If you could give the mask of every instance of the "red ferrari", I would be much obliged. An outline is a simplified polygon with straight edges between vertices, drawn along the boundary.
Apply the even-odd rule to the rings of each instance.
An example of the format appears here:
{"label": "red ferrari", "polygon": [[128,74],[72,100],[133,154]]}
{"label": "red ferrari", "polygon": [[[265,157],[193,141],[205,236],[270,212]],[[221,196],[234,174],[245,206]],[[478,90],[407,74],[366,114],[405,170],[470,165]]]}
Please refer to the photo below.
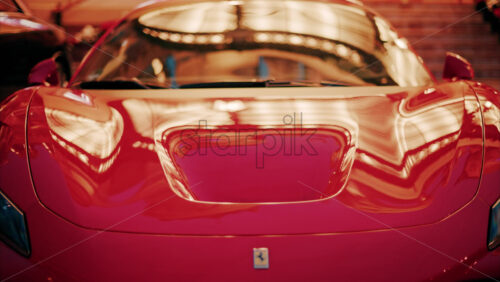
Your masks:
{"label": "red ferrari", "polygon": [[28,79],[39,85],[16,92],[0,105],[0,278],[5,280],[116,281],[214,280],[221,281],[398,281],[500,279],[500,95],[497,90],[473,81],[473,69],[461,56],[447,53],[442,84],[437,82],[407,42],[379,14],[359,4],[346,1],[250,0],[161,1],[137,8],[106,33],[91,50],[71,80],[62,88],[56,61],[48,59],[35,66]]}

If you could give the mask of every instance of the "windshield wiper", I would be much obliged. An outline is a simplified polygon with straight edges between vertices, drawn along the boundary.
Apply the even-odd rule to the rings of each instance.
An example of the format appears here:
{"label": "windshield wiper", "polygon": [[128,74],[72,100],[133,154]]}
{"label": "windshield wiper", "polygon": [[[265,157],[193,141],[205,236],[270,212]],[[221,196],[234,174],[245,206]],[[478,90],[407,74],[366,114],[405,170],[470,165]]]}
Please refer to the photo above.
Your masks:
{"label": "windshield wiper", "polygon": [[[345,84],[333,82],[321,82],[299,81],[284,81],[266,80],[264,81],[226,81],[204,82],[183,84],[175,88],[185,89],[204,88],[256,88],[263,87],[261,88],[270,87],[309,87],[314,86],[318,87],[323,86],[349,86]],[[82,89],[165,89],[168,87],[163,87],[158,85],[146,83],[138,80],[132,79],[129,80],[123,79],[111,80],[89,81],[82,82],[77,85],[76,86]]]}
{"label": "windshield wiper", "polygon": [[178,87],[182,89],[197,88],[242,88],[263,87],[267,87],[267,81],[232,81],[228,82],[209,82],[195,83],[183,84]]}
{"label": "windshield wiper", "polygon": [[322,86],[330,86],[334,87],[341,86],[355,86],[353,85],[348,84],[338,81],[321,81],[319,84]]}
{"label": "windshield wiper", "polygon": [[98,81],[87,81],[79,83],[77,86],[82,89],[164,89],[164,87],[159,86],[145,83],[137,80],[102,80]]}
{"label": "windshield wiper", "polygon": [[192,88],[241,88],[264,87],[293,87],[328,86],[347,86],[349,85],[339,83],[331,82],[320,82],[298,81],[283,81],[268,80],[264,81],[242,81],[220,82],[213,82],[193,83],[180,85],[179,88],[183,89]]}

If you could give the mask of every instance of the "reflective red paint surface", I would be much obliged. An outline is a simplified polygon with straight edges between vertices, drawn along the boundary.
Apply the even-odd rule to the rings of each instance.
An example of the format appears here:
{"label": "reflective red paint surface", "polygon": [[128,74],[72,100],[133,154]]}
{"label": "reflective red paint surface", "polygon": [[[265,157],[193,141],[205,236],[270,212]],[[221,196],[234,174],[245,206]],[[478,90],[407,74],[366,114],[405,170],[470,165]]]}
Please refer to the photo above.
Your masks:
{"label": "reflective red paint surface", "polygon": [[[26,215],[32,249],[31,258],[23,258],[0,243],[0,278],[16,274],[19,280],[48,279],[103,281],[116,280],[238,280],[427,280],[449,280],[500,277],[500,252],[486,250],[489,208],[500,196],[500,99],[497,91],[483,85],[458,81],[425,87],[300,87],[148,90],[82,90],[42,87],[22,90],[0,105],[0,188]],[[265,247],[269,249],[270,270],[254,270],[252,266],[252,248]]]}
{"label": "reflective red paint surface", "polygon": [[[259,98],[250,98],[255,90],[206,90],[201,95],[185,89],[168,95],[162,91],[146,95],[139,91],[116,94],[97,95],[90,91],[77,93],[66,90],[41,89],[32,101],[28,123],[28,142],[38,155],[30,155],[31,167],[38,196],[47,207],[59,215],[78,225],[93,228],[105,228],[122,219],[124,214],[134,214],[146,209],[143,213],[111,229],[132,232],[175,234],[307,234],[386,229],[384,225],[363,215],[365,213],[395,228],[439,222],[472,200],[478,187],[482,158],[482,132],[480,122],[479,104],[465,84],[457,83],[434,89],[413,89],[401,92],[400,88],[352,88],[346,89],[316,88],[305,96],[302,89],[286,89],[292,99],[265,99],[268,91],[270,96],[284,89],[259,89]],[[345,131],[342,157],[332,157],[332,151],[324,148],[321,140],[311,145],[317,152],[316,157],[305,150],[302,154],[286,155],[286,146],[272,156],[272,143],[267,145],[271,151],[258,152],[259,147],[250,142],[242,146],[247,153],[227,157],[215,154],[213,144],[205,154],[178,155],[169,151],[164,132],[175,130],[180,125],[190,128],[199,127],[198,115],[210,126],[219,128],[219,134],[231,134],[236,130],[251,130],[269,136],[266,130],[283,128],[283,114],[301,113],[302,123],[290,126],[314,129],[313,139],[320,137],[326,128],[337,127]],[[214,106],[218,101],[243,103],[242,109],[236,112],[223,111]],[[259,169],[259,157],[266,161]]]}
{"label": "reflective red paint surface", "polygon": [[[480,101],[466,84],[458,82],[431,88],[311,88],[305,95],[302,89],[259,89],[259,96],[255,97],[255,89],[176,90],[174,94],[162,89],[145,94],[139,91],[71,91],[67,89],[41,88],[32,96],[27,122],[28,152],[37,199],[31,186],[27,169],[23,135],[24,117],[31,92],[27,89],[2,105],[2,188],[27,214],[33,253],[29,262],[8,250],[2,251],[2,261],[14,256],[8,272],[42,259],[90,236],[96,236],[24,274],[74,277],[101,280],[122,275],[126,278],[151,275],[151,279],[188,272],[183,260],[190,260],[189,265],[203,265],[185,279],[227,268],[221,261],[238,260],[227,274],[216,274],[221,279],[244,273],[251,279],[275,277],[292,266],[296,266],[296,277],[304,277],[300,265],[315,271],[311,278],[325,278],[332,263],[339,265],[334,277],[352,277],[353,266],[362,265],[374,280],[388,277],[386,263],[395,264],[390,270],[391,277],[406,277],[418,264],[423,270],[414,278],[433,277],[444,280],[459,277],[482,277],[457,261],[497,276],[498,253],[486,251],[485,238],[489,206],[499,195],[498,186],[498,93],[482,86],[476,89]],[[283,127],[283,114],[302,113],[301,127],[317,129],[316,136],[324,136],[325,129],[337,127],[336,139],[325,139],[326,144],[343,144],[338,148],[354,148],[341,159],[353,159],[342,167],[334,160],[330,169],[315,169],[322,180],[329,173],[346,176],[335,195],[311,201],[289,202],[285,196],[278,202],[231,203],[201,202],[179,192],[193,190],[199,185],[205,189],[231,191],[230,181],[220,180],[223,186],[218,188],[217,178],[238,175],[245,179],[252,179],[251,172],[228,165],[207,167],[204,187],[189,178],[190,160],[188,155],[169,156],[163,138],[168,131],[182,126],[199,127],[199,115],[209,126],[220,126],[233,133],[236,129],[269,130]],[[257,245],[270,248],[271,271],[255,272],[251,269],[250,250]],[[302,166],[297,160],[304,160],[304,170],[311,169],[306,156],[265,155],[267,160],[279,162],[291,157],[290,166]],[[481,172],[483,131],[481,120],[485,122],[485,157],[483,178],[479,192],[480,199],[476,197]],[[297,179],[306,193],[327,187],[319,180],[314,188],[307,179]],[[240,111],[232,112],[220,107],[221,101],[242,103]],[[214,154],[194,155],[208,164],[220,157]],[[147,272],[159,262],[173,266],[158,272]],[[301,174],[280,172],[279,179],[290,181]],[[124,269],[118,258],[127,256],[127,270],[113,276],[109,273]],[[98,253],[112,262],[100,267],[95,257]],[[269,98],[282,91],[287,91],[287,98]],[[70,258],[77,255],[87,262],[75,264]],[[164,234],[164,236],[135,235],[129,233]],[[262,197],[275,183],[259,191]],[[91,229],[104,229],[109,231],[98,235]],[[407,227],[420,226],[390,231],[389,227]],[[258,180],[260,185],[267,185],[264,177]],[[315,257],[328,257],[328,261],[318,261]],[[99,252],[112,246],[114,251]],[[382,255],[384,266],[377,263]],[[353,275],[363,280],[363,273]],[[368,230],[386,231],[353,233]],[[319,149],[318,153],[333,153]]]}
{"label": "reflective red paint surface", "polygon": [[[263,129],[253,126],[240,126],[208,130],[192,129],[181,129],[164,138],[165,155],[173,156],[170,161],[176,165],[171,172],[166,165],[167,175],[180,174],[188,184],[186,189],[176,190],[177,194],[185,199],[204,202],[242,203],[246,202],[263,203],[269,202],[280,203],[314,200],[332,196],[342,189],[352,163],[352,154],[348,155],[354,144],[348,144],[350,137],[346,131],[341,129],[319,130],[311,128],[299,128]],[[317,188],[311,189],[305,186],[301,182]],[[192,184],[196,185],[195,189],[188,189]]]}
{"label": "reflective red paint surface", "polygon": [[[39,203],[30,184],[23,147],[22,133],[9,133],[11,129],[21,129],[30,91],[19,95],[2,109],[2,135],[10,150],[3,154],[1,185],[9,188],[9,195],[27,214],[33,253],[28,261],[1,244],[0,256],[2,273],[14,273],[71,246],[68,250],[19,275],[17,279],[52,278],[104,281],[111,279],[136,279],[159,280],[169,277],[179,280],[206,279],[228,279],[243,276],[242,280],[277,279],[287,272],[288,278],[321,280],[333,278],[381,280],[412,275],[411,280],[430,278],[445,280],[484,277],[467,266],[490,275],[498,275],[499,252],[487,252],[485,242],[488,202],[498,196],[498,159],[493,156],[498,150],[499,130],[495,112],[499,104],[491,102],[493,92],[484,88],[478,90],[486,124],[485,131],[490,156],[485,159],[485,172],[479,192],[482,201],[475,197],[481,165],[481,117],[477,115],[479,103],[464,83],[443,85],[449,92],[436,88],[434,93],[423,96],[423,89],[404,91],[383,95],[346,94],[348,90],[328,89],[343,92],[329,102],[319,98],[321,93],[298,99],[303,94],[297,93],[292,104],[285,99],[265,102],[290,106],[290,111],[303,112],[303,126],[317,119],[351,128],[356,151],[352,167],[341,193],[332,198],[300,203],[258,204],[231,204],[199,203],[178,197],[171,189],[156,150],[153,136],[162,136],[171,120],[191,117],[188,104],[196,100],[187,95],[168,101],[162,91],[144,96],[139,100],[134,92],[102,95],[45,88],[36,93],[29,109],[28,128],[29,153],[37,193],[43,204]],[[384,132],[383,116],[367,114],[388,111],[401,119],[413,118],[420,122],[405,126],[404,134],[381,140],[352,129],[366,122],[374,132]],[[270,249],[270,270],[258,271],[252,268],[251,249],[263,245]],[[414,152],[425,165],[393,165],[394,150],[388,149],[396,143],[406,149],[399,159],[409,159],[415,146],[424,146]],[[310,113],[296,105],[302,99],[309,104],[319,99],[325,111],[308,118]],[[213,99],[208,92],[198,107],[228,123],[227,117],[212,109]],[[274,116],[278,125],[280,115],[271,110],[265,115],[238,114],[260,125]],[[449,124],[435,129],[431,122],[425,126],[425,115],[431,115],[433,108],[441,119],[450,119]],[[335,102],[349,110],[351,120],[331,114]],[[89,227],[110,229],[104,233],[76,226],[60,218],[57,213],[78,224],[96,225]],[[257,101],[241,97],[233,97],[245,103],[248,112]],[[370,153],[380,157],[369,163],[358,155]],[[407,226],[419,223],[434,223],[421,226],[391,230],[388,226]],[[68,132],[69,120],[86,124]],[[111,231],[112,229],[145,233],[165,233],[161,236]],[[105,133],[121,136],[115,144],[112,138],[98,138]],[[408,171],[409,182],[397,172],[406,167]],[[192,234],[204,232],[205,236],[172,236],[171,234]],[[351,232],[375,228],[387,230],[375,232]],[[85,130],[79,135],[63,135],[77,129]],[[435,140],[441,140],[436,150],[429,149]],[[389,189],[380,189],[377,180],[386,184]],[[439,222],[446,214],[457,209],[456,213]],[[148,107],[135,108],[131,100]],[[181,186],[193,187],[188,178]],[[454,140],[444,141],[447,136],[458,136]],[[113,160],[110,165],[103,165],[103,160]],[[412,128],[418,135],[407,136]],[[357,104],[340,103],[354,99]],[[437,110],[436,103],[447,110]],[[250,233],[257,236],[236,236]],[[91,135],[104,127],[105,131]],[[156,112],[142,110],[156,108]],[[18,169],[6,171],[9,166]],[[424,194],[427,199],[418,201]],[[157,128],[163,129],[156,135]]]}

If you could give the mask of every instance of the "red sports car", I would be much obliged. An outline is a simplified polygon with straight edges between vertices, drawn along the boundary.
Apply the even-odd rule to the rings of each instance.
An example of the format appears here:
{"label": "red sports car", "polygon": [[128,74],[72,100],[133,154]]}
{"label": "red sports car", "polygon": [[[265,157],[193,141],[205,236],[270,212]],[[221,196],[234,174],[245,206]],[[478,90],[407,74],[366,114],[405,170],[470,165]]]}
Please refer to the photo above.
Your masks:
{"label": "red sports car", "polygon": [[500,92],[474,81],[471,66],[459,56],[448,52],[444,68],[444,83],[438,83],[409,45],[379,14],[357,3],[344,1],[255,0],[217,1],[163,1],[138,8],[109,30],[88,54],[66,88],[60,87],[56,62],[51,59],[39,63],[31,72],[30,81],[39,85],[16,92],[0,105],[0,278],[7,280],[152,281],[178,280],[257,281],[283,280],[311,281],[398,281],[500,279]]}

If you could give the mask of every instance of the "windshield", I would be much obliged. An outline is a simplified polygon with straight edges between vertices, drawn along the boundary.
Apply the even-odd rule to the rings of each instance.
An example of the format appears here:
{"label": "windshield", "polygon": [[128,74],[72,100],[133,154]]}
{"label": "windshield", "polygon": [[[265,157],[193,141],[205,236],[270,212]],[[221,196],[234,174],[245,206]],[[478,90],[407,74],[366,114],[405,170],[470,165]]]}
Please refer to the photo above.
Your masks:
{"label": "windshield", "polygon": [[113,31],[86,62],[74,80],[76,86],[89,82],[133,81],[142,85],[170,88],[176,88],[185,85],[227,82],[263,81],[329,83],[333,85],[393,85],[408,86],[427,85],[433,82],[419,59],[408,47],[406,40],[399,37],[383,19],[355,6],[318,2],[296,1],[219,1],[154,7],[129,18]]}

